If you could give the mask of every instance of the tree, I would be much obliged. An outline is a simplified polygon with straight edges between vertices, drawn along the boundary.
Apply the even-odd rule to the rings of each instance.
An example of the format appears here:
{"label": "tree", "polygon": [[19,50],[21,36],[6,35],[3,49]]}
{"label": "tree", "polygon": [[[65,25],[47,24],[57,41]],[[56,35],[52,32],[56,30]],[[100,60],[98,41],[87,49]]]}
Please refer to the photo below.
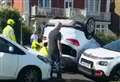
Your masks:
{"label": "tree", "polygon": [[23,29],[22,33],[23,31],[22,35],[23,34],[22,38],[23,36],[22,41],[23,39],[23,45],[24,43],[27,44],[29,43],[29,37],[31,33],[30,29],[28,28],[27,27],[22,21],[21,18],[20,14],[16,9],[8,7],[0,7],[0,33],[2,33],[3,28],[7,25],[6,22],[9,18],[10,18],[14,19],[16,23],[15,24],[14,28],[16,37],[17,38],[17,42],[20,43],[21,39],[20,36],[21,38],[21,24],[22,26],[22,31]]}
{"label": "tree", "polygon": [[7,25],[6,22],[9,18],[11,18],[15,20],[15,24],[14,28],[17,39],[18,43],[19,42],[19,38],[17,37],[20,37],[20,27],[21,23],[20,25],[21,21],[18,19],[21,17],[18,11],[12,8],[4,7],[0,7],[0,29],[1,27],[0,32],[2,32],[3,28]]}

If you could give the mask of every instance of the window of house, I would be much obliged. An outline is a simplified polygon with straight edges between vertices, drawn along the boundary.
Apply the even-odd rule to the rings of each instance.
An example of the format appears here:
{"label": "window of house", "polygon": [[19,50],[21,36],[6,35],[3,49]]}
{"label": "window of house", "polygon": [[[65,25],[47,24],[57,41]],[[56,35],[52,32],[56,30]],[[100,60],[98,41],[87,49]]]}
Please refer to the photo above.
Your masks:
{"label": "window of house", "polygon": [[39,6],[45,8],[49,8],[51,3],[50,4],[51,0],[39,0]]}
{"label": "window of house", "polygon": [[69,2],[69,7],[72,7],[72,2]]}
{"label": "window of house", "polygon": [[43,0],[39,0],[39,6],[42,7],[43,7]]}
{"label": "window of house", "polygon": [[97,25],[97,28],[100,28],[100,25]]}
{"label": "window of house", "polygon": [[100,27],[104,28],[106,26],[103,25]]}
{"label": "window of house", "polygon": [[94,9],[94,0],[87,0],[86,5],[88,11],[93,11]]}
{"label": "window of house", "polygon": [[64,3],[67,5],[65,5],[66,7],[64,8],[68,8],[68,2]]}
{"label": "window of house", "polygon": [[100,8],[101,3],[100,5],[101,0],[86,0],[86,7],[88,12],[97,12],[101,9]]}
{"label": "window of house", "polygon": [[47,7],[48,9],[49,5],[49,0],[45,0],[45,7]]}
{"label": "window of house", "polygon": [[95,12],[101,11],[100,10],[100,0],[95,0]]}
{"label": "window of house", "polygon": [[67,8],[73,8],[73,0],[64,0],[64,7]]}

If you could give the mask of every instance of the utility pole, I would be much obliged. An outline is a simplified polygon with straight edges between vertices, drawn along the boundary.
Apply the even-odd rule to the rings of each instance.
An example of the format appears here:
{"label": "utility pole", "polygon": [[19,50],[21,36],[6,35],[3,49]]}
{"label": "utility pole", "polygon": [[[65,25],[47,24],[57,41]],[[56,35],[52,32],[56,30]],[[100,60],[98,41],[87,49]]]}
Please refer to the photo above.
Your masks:
{"label": "utility pole", "polygon": [[29,26],[30,26],[30,22],[31,12],[31,0],[23,0],[24,2],[24,12],[25,18],[27,23],[25,23]]}

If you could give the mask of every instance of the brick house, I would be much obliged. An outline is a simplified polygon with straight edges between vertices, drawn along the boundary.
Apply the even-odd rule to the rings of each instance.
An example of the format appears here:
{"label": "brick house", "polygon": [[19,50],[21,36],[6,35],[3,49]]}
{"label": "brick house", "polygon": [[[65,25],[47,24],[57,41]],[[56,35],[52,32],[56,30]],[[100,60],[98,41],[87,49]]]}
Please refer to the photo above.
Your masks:
{"label": "brick house", "polygon": [[16,0],[11,0],[11,6],[16,9],[22,14],[24,12],[24,8],[23,5],[24,7],[23,0],[18,0],[20,1]]}
{"label": "brick house", "polygon": [[97,19],[95,20],[99,20],[96,23],[96,31],[105,32],[107,31],[108,33],[108,28],[111,23],[110,21],[111,19],[110,6],[111,0],[39,0],[38,3],[38,14],[41,15],[45,15],[50,16],[48,15],[52,16],[50,15],[55,16],[60,16],[71,17],[83,15],[84,16],[93,16]]}
{"label": "brick house", "polygon": [[[67,17],[82,16],[80,15],[87,16],[95,16],[93,17],[97,18],[95,19],[100,21],[96,22],[96,27],[101,28],[107,27],[107,29],[110,23],[111,17],[110,10],[110,6],[111,0],[11,0],[11,3],[11,5],[19,10],[21,14],[24,14],[29,21],[29,18],[34,15],[47,16],[52,16],[50,17],[56,16],[63,17]],[[104,29],[101,29],[101,31],[104,31]],[[7,0],[9,1],[10,1],[10,0]],[[105,31],[106,33],[106,30]]]}
{"label": "brick house", "polygon": [[93,15],[96,14],[97,11],[97,15],[98,14],[102,12],[109,12],[110,2],[110,0],[39,0],[38,3],[38,5],[40,9],[42,8],[46,9],[44,8],[61,8],[66,9],[70,8],[75,10],[76,9],[84,10],[86,12],[83,14],[91,15],[89,14]]}
{"label": "brick house", "polygon": [[[77,14],[75,13],[80,14],[82,14],[86,16],[92,15],[99,16],[104,15],[105,17],[105,14],[109,14],[110,1],[112,0],[6,0],[12,3],[11,4],[11,5],[16,8],[21,12],[19,13],[23,13],[27,10],[28,12],[28,10],[27,8],[26,10],[27,4],[29,8],[32,13],[32,8],[33,6],[37,6],[39,8],[36,11],[40,12],[35,14],[41,14],[41,12],[44,8],[44,11],[47,11],[45,12],[49,11],[54,8],[58,8],[64,11],[64,13],[69,11],[70,8],[72,11],[71,13],[75,15]],[[106,18],[108,18],[107,16]]]}

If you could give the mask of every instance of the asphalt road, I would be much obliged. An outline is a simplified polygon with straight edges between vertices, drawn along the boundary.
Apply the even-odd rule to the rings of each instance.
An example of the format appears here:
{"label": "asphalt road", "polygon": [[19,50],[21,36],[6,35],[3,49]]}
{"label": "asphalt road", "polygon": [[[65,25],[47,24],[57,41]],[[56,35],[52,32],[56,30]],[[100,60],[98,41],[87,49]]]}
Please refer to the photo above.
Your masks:
{"label": "asphalt road", "polygon": [[[91,81],[93,80],[87,78],[81,74],[75,73],[63,73],[62,75],[62,79],[60,80],[55,79],[49,80],[45,80],[42,82],[94,82],[96,81]],[[15,81],[0,81],[1,82],[17,82]]]}
{"label": "asphalt road", "polygon": [[93,81],[92,80],[87,78],[84,76],[80,74],[72,73],[63,73],[62,75],[62,79],[60,80],[55,79],[51,80],[43,81],[46,82],[95,82]]}

